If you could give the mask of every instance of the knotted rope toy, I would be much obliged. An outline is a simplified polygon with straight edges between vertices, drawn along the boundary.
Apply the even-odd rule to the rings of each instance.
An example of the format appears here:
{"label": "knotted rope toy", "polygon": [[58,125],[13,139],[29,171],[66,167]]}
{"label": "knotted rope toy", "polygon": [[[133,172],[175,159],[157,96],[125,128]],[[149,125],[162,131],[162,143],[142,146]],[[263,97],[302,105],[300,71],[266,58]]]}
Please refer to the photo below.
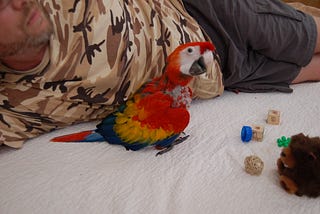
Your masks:
{"label": "knotted rope toy", "polygon": [[244,161],[245,169],[246,172],[252,175],[260,175],[263,169],[264,165],[263,161],[257,156],[253,155],[251,156],[247,156]]}

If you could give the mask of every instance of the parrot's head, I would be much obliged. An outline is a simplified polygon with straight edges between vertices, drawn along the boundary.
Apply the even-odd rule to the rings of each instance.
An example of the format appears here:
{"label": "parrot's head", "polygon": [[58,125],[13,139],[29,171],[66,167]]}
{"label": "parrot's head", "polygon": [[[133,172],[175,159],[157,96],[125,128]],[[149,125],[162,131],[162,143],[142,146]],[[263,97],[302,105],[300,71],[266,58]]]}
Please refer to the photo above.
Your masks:
{"label": "parrot's head", "polygon": [[200,75],[206,73],[208,66],[212,64],[213,58],[213,52],[215,48],[213,44],[209,42],[191,42],[179,46],[168,56],[167,61],[166,69],[166,73],[170,81],[176,84],[183,85],[187,85],[191,80],[195,76]]}

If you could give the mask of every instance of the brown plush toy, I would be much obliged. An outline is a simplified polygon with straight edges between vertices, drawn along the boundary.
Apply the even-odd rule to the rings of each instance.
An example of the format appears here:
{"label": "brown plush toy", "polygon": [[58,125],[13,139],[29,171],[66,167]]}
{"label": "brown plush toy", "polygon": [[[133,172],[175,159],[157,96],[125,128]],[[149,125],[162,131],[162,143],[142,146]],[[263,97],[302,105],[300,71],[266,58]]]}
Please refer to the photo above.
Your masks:
{"label": "brown plush toy", "polygon": [[288,193],[295,194],[299,196],[305,195],[311,197],[318,197],[320,194],[320,137],[315,137],[311,138],[301,133],[300,134],[292,136],[289,146],[283,149],[277,162],[278,167],[278,171],[280,175],[280,181],[281,185]]}

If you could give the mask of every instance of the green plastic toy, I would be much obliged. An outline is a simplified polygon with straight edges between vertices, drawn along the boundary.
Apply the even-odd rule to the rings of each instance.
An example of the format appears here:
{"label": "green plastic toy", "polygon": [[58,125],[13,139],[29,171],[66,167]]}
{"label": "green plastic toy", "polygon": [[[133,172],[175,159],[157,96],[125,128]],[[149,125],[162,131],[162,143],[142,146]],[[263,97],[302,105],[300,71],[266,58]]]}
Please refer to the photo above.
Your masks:
{"label": "green plastic toy", "polygon": [[285,136],[281,136],[283,137],[277,139],[278,147],[288,147],[289,144],[291,140],[291,138],[286,138]]}

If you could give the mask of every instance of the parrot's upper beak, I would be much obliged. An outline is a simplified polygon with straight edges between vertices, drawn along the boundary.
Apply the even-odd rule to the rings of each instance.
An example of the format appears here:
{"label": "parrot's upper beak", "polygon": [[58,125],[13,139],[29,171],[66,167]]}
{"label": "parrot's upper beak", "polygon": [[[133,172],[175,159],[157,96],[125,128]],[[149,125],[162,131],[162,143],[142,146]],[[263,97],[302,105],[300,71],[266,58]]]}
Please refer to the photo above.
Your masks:
{"label": "parrot's upper beak", "polygon": [[200,75],[207,72],[207,70],[204,58],[202,55],[200,58],[193,63],[190,69],[190,71],[189,71],[192,76],[195,76]]}

